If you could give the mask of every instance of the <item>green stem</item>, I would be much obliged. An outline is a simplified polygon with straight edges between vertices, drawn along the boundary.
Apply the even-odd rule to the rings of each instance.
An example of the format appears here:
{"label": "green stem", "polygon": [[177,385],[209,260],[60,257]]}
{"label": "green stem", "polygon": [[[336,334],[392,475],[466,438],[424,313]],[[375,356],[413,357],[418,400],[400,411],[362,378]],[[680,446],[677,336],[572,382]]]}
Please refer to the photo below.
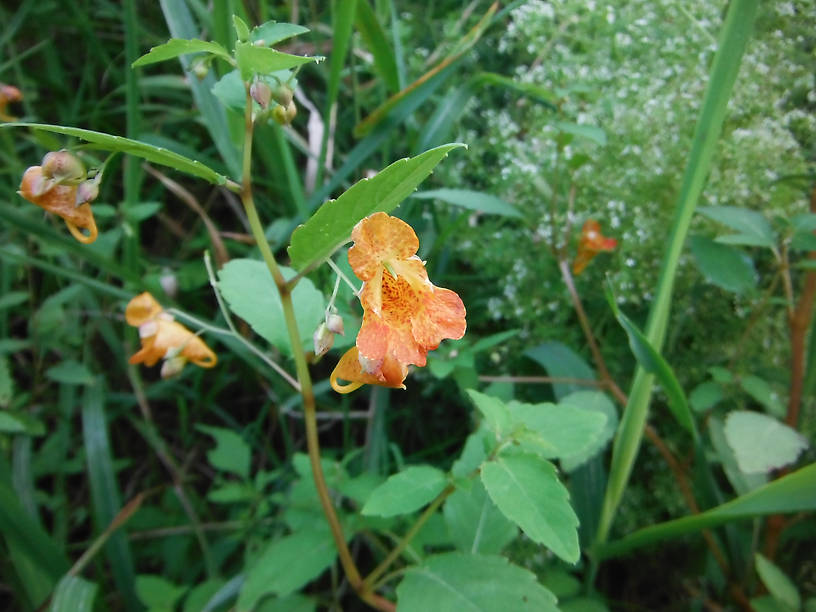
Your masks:
{"label": "green stem", "polygon": [[297,326],[291,292],[268,244],[252,197],[251,180],[251,162],[253,133],[252,102],[249,83],[245,83],[246,96],[245,129],[241,198],[253,236],[279,292],[295,365],[303,403],[307,445],[314,481],[320,502],[333,536],[342,567],[349,582],[360,597],[375,607],[385,610],[394,608],[392,603],[372,593],[362,592],[362,579],[346,543],[342,528],[331,501],[320,461],[320,453],[317,426],[315,398],[311,379]]}
{"label": "green stem", "polygon": [[430,518],[438,509],[448,496],[452,494],[455,490],[455,485],[448,485],[430,504],[396,546],[376,568],[367,576],[363,582],[364,588],[371,589],[376,581],[390,566],[399,556]]}

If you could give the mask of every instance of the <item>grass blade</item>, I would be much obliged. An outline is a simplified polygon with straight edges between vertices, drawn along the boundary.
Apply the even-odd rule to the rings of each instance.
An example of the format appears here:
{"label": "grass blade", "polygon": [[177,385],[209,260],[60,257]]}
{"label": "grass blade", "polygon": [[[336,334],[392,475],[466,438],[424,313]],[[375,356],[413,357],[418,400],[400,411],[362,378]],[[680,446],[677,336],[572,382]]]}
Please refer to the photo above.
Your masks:
{"label": "grass blade", "polygon": [[[98,529],[105,529],[117,516],[121,508],[120,495],[114,472],[104,412],[104,390],[100,380],[94,385],[87,386],[82,411],[83,437],[94,508],[95,521]],[[140,610],[134,587],[134,567],[127,538],[123,532],[119,531],[111,535],[106,545],[106,551],[118,590],[127,610]]]}
{"label": "grass blade", "polygon": [[[711,167],[712,158],[725,120],[727,105],[752,28],[759,0],[735,0],[730,3],[721,32],[718,49],[712,65],[709,82],[696,128],[691,151],[683,180],[671,233],[662,266],[661,275],[645,332],[646,339],[656,351],[661,352],[667,326],[674,280],[680,257],[693,213]],[[654,377],[642,368],[638,367],[614,445],[609,479],[595,544],[602,544],[607,538],[615,513],[628,481],[644,430]]]}

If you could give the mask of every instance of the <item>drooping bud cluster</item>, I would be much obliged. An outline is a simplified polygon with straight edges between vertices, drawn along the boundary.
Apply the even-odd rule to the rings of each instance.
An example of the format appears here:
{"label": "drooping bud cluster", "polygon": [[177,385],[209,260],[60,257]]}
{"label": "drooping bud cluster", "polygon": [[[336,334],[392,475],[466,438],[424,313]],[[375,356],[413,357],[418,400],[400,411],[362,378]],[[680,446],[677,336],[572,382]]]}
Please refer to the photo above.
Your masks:
{"label": "drooping bud cluster", "polygon": [[24,173],[18,193],[27,200],[48,211],[61,217],[76,240],[89,245],[97,239],[98,231],[90,205],[98,196],[101,173],[90,179],[82,162],[73,154],[65,150],[47,153],[39,166],[29,167]]}

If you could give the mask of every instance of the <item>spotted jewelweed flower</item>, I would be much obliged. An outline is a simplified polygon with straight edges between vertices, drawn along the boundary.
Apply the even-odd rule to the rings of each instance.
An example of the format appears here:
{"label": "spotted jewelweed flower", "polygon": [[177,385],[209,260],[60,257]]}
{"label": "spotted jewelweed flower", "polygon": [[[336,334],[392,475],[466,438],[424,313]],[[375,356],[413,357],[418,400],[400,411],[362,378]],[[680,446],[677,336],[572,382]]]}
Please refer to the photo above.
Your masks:
{"label": "spotted jewelweed flower", "polygon": [[[417,236],[408,224],[384,213],[376,213],[359,222],[352,231],[353,246],[349,249],[348,256],[352,270],[364,283],[359,297],[364,310],[363,322],[354,346],[340,360],[331,377],[332,388],[341,393],[347,393],[365,384],[375,384],[388,387],[403,388],[409,365],[425,366],[428,351],[436,349],[443,339],[460,339],[466,331],[466,310],[459,296],[453,291],[433,285],[428,277],[424,262],[416,255],[419,245]],[[338,379],[349,381],[348,385],[339,385]]]}
{"label": "spotted jewelweed flower", "polygon": [[90,204],[97,196],[99,175],[95,179],[87,180],[87,174],[83,165],[77,158],[67,151],[50,152],[43,158],[42,165],[29,167],[24,173],[18,193],[25,199],[62,218],[74,238],[85,245],[96,241],[98,231]]}
{"label": "spotted jewelweed flower", "polygon": [[161,374],[164,379],[180,372],[188,361],[203,368],[210,368],[216,365],[217,357],[204,341],[181,324],[175,321],[172,315],[166,312],[150,293],[145,292],[131,299],[126,309],[125,317],[128,324],[138,328],[141,342],[141,349],[128,359],[131,364],[143,363],[150,367],[163,360]]}
{"label": "spotted jewelweed flower", "polygon": [[18,88],[13,86],[2,83],[0,83],[0,120],[5,121],[16,121],[16,118],[6,113],[6,109],[8,104],[22,100],[23,98],[22,94]]}
{"label": "spotted jewelweed flower", "polygon": [[607,238],[602,235],[600,226],[597,221],[590,219],[585,222],[582,229],[581,237],[579,241],[577,254],[572,267],[573,273],[577,275],[581,274],[586,267],[597,254],[603,251],[612,251],[617,245],[617,240],[613,238]]}

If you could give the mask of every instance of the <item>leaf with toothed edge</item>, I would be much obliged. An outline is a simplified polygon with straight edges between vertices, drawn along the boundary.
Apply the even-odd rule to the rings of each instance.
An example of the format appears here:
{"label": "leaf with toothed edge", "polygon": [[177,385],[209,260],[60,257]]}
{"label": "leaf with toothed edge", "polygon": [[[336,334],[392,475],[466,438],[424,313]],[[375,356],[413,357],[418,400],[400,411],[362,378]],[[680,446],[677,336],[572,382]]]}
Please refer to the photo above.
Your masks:
{"label": "leaf with toothed edge", "polygon": [[432,149],[412,158],[405,158],[394,162],[372,178],[360,180],[335,200],[327,201],[302,225],[295,230],[288,251],[294,268],[302,271],[328,258],[338,248],[348,241],[352,230],[359,221],[376,212],[391,212],[431,173],[434,168],[452,149],[467,146],[461,143],[449,143]]}

